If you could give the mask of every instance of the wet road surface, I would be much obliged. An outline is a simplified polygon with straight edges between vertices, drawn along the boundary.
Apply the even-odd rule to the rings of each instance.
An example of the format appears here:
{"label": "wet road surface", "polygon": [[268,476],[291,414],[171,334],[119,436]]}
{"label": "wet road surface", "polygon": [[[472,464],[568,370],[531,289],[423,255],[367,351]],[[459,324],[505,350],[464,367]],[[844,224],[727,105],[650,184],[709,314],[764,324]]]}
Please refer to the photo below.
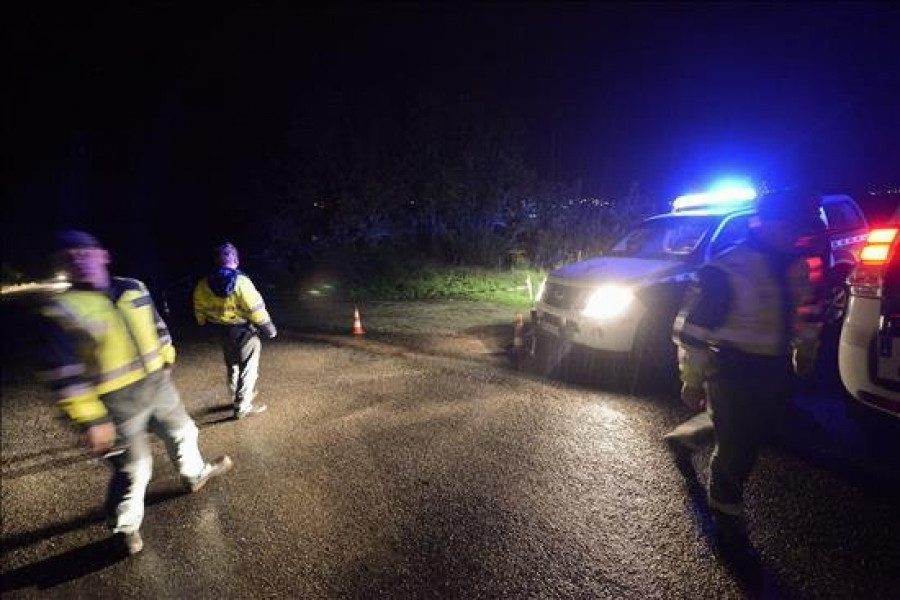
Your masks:
{"label": "wet road surface", "polygon": [[345,335],[303,333],[289,328],[263,349],[259,400],[270,405],[267,413],[238,422],[230,420],[218,348],[198,338],[182,341],[175,376],[186,404],[201,428],[201,447],[208,458],[227,453],[237,464],[232,472],[193,495],[184,493],[159,441],[154,444],[154,473],[143,530],[145,551],[126,559],[110,545],[100,509],[108,475],[106,466],[83,453],[76,438],[50,407],[51,399],[21,368],[4,369],[2,404],[2,524],[4,597],[189,598],[710,598],[900,598],[900,508],[896,457],[870,456],[834,396],[808,395],[799,401],[795,434],[765,449],[748,487],[749,547],[727,552],[713,545],[702,490],[707,452],[695,456],[697,480],[686,479],[675,467],[659,437],[689,415],[672,400],[605,391],[602,387],[551,381],[513,369],[502,352],[504,324],[475,328],[467,334],[419,336],[412,333],[379,335],[377,324],[362,341]]}

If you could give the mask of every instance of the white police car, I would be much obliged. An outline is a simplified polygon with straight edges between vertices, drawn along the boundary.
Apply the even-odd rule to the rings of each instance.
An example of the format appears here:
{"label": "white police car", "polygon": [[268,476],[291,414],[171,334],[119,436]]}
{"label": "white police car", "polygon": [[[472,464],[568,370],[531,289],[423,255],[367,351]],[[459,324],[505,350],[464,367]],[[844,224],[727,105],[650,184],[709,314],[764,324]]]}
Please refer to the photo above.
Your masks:
{"label": "white police car", "polygon": [[[609,247],[601,256],[562,267],[550,273],[539,290],[532,312],[534,334],[533,352],[540,370],[551,374],[588,350],[610,353],[603,360],[591,362],[595,367],[613,366],[614,375],[627,374],[632,383],[673,380],[676,372],[675,348],[671,341],[672,325],[687,288],[701,265],[746,237],[755,208],[756,190],[744,185],[722,185],[704,193],[676,197],[671,212],[646,219]],[[844,279],[855,263],[868,229],[864,215],[849,195],[827,195],[820,198],[821,231],[803,238],[800,243],[820,286],[831,282],[829,318],[839,323],[846,303]]]}
{"label": "white police car", "polygon": [[900,418],[900,207],[887,227],[874,229],[870,232],[867,245],[863,249],[860,262],[849,277],[850,301],[840,339],[838,355],[841,380],[852,399],[850,406],[853,416],[867,418],[856,409],[866,409]]}

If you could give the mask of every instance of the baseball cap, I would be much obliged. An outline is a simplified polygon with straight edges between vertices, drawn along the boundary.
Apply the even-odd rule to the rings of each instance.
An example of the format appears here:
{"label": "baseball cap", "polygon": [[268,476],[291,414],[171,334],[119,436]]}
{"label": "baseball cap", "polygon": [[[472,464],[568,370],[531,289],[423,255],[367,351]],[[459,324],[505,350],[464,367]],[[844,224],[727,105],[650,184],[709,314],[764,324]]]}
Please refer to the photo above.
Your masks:
{"label": "baseball cap", "polygon": [[807,224],[816,214],[817,203],[815,196],[800,189],[788,189],[766,193],[757,200],[756,211],[762,221],[781,221],[796,224]]}

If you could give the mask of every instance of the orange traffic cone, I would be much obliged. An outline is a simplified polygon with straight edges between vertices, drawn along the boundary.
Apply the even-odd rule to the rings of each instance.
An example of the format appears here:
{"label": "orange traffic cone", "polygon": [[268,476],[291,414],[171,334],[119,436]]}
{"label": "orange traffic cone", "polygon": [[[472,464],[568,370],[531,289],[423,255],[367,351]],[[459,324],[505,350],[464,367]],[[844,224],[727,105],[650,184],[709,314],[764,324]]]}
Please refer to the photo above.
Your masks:
{"label": "orange traffic cone", "polygon": [[361,335],[366,334],[362,326],[360,315],[357,307],[354,307],[353,335]]}

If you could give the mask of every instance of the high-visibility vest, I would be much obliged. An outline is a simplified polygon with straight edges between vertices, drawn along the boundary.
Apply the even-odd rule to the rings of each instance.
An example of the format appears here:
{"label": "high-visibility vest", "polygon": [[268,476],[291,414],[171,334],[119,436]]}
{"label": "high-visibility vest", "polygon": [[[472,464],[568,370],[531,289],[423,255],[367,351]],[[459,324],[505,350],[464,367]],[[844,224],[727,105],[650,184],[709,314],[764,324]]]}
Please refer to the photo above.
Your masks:
{"label": "high-visibility vest", "polygon": [[115,277],[109,291],[73,288],[53,297],[40,309],[40,313],[55,324],[55,331],[62,339],[53,344],[64,350],[55,352],[42,376],[56,392],[59,398],[58,404],[74,422],[83,424],[102,419],[107,413],[100,397],[130,385],[174,362],[176,352],[165,323],[161,320],[145,285],[139,280]]}
{"label": "high-visibility vest", "polygon": [[[706,268],[717,268],[725,273],[731,288],[731,307],[726,319],[720,326],[710,329],[688,321],[686,312],[681,312],[675,322],[675,335],[688,337],[704,342],[708,347],[733,349],[750,354],[773,356],[787,355],[794,348],[807,344],[818,344],[820,324],[816,318],[810,318],[816,304],[806,263],[800,259],[793,261],[787,270],[785,281],[781,283],[775,278],[764,254],[746,244],[741,244],[709,263]],[[789,301],[788,311],[784,312],[783,297],[786,291]],[[785,317],[791,322],[785,323]],[[781,288],[786,284],[787,290]]]}
{"label": "high-visibility vest", "polygon": [[238,274],[233,292],[224,297],[216,295],[211,288],[206,277],[200,280],[195,287],[193,295],[193,302],[196,321],[201,325],[208,323],[224,325],[240,325],[249,322],[261,327],[266,325],[272,321],[262,298],[250,278],[242,274]]}

